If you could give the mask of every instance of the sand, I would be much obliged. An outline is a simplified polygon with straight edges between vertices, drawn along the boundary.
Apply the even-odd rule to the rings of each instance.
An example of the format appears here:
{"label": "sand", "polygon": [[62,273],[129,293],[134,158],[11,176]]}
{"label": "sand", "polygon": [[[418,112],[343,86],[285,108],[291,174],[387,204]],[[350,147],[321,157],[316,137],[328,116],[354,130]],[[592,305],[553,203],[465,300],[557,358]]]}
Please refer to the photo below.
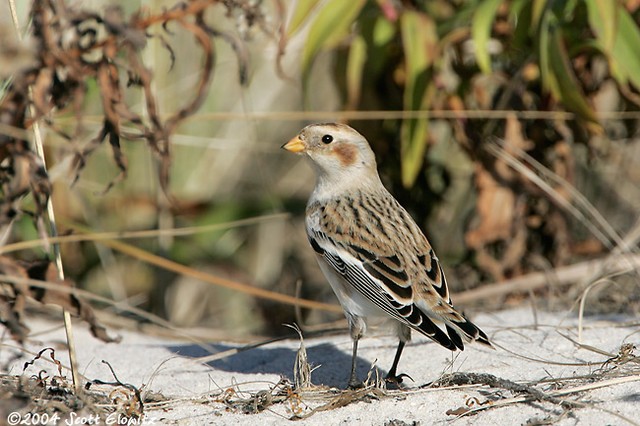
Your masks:
{"label": "sand", "polygon": [[[588,318],[584,320],[580,346],[570,340],[578,341],[578,321],[573,314],[534,312],[529,308],[474,316],[474,321],[484,329],[497,346],[495,351],[475,344],[454,356],[434,343],[417,336],[406,348],[399,369],[413,378],[401,390],[344,392],[350,363],[351,342],[348,334],[304,339],[309,363],[314,367],[311,379],[315,387],[295,392],[287,383],[293,382],[293,367],[301,341],[293,339],[272,343],[204,364],[191,358],[212,354],[195,344],[169,340],[132,331],[110,330],[123,336],[120,344],[105,344],[91,337],[83,324],[74,326],[81,375],[90,380],[115,381],[104,359],[111,365],[119,380],[140,389],[143,396],[149,391],[162,394],[164,401],[145,403],[144,420],[130,424],[220,425],[243,424],[278,425],[290,422],[295,413],[309,417],[295,422],[304,425],[463,424],[499,425],[550,422],[560,425],[640,424],[640,358],[608,359],[618,353],[623,343],[634,343],[640,348],[640,329],[638,319],[624,316]],[[549,401],[517,402],[513,399],[526,397],[525,393],[485,386],[422,387],[451,372],[492,375],[506,382],[528,385],[556,399]],[[383,376],[393,360],[396,343],[393,337],[380,332],[361,341],[358,362],[358,374],[364,379],[375,363]],[[29,322],[34,332],[43,331],[26,345],[25,350],[36,352],[46,347],[60,347],[65,332],[46,321],[36,319]],[[23,366],[32,356],[5,345],[0,353],[0,360],[10,374],[21,375]],[[53,364],[38,360],[24,374],[36,374],[43,368],[55,375]],[[211,344],[215,353],[222,354],[241,345],[216,341]],[[315,412],[311,409],[331,402],[344,406]],[[65,350],[58,349],[54,357],[68,366]],[[481,407],[487,409],[458,417],[468,407]],[[74,421],[87,420],[88,413],[77,412]],[[275,395],[270,406],[262,408],[269,395]],[[280,398],[274,389],[283,391]]]}

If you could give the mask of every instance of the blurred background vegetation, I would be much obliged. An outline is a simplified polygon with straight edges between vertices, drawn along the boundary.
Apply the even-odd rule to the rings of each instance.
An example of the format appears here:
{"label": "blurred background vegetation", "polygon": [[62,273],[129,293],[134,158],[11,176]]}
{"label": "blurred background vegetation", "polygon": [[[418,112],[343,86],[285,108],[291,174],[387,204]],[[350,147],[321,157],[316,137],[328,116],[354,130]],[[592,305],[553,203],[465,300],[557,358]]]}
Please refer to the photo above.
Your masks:
{"label": "blurred background vegetation", "polygon": [[[591,312],[640,311],[639,279],[634,270],[585,269],[583,275],[562,278],[561,268],[591,259],[608,259],[638,252],[640,192],[638,121],[640,117],[640,3],[636,0],[437,0],[427,1],[387,0],[71,1],[17,1],[17,30],[7,0],[0,0],[0,49],[3,255],[26,262],[51,256],[45,244],[16,249],[15,243],[45,237],[43,200],[51,193],[59,233],[83,240],[61,243],[64,274],[80,288],[117,303],[96,303],[101,319],[116,325],[123,318],[156,322],[163,318],[176,326],[212,330],[229,338],[290,332],[281,324],[297,322],[309,327],[342,319],[340,311],[324,306],[297,307],[277,294],[332,304],[337,303],[316,264],[303,230],[304,207],[315,180],[307,163],[278,149],[309,122],[344,121],[366,135],[376,153],[383,182],[426,231],[445,266],[453,292],[459,293],[539,272],[547,273],[549,286],[473,301],[491,308],[509,306],[531,296],[546,307],[569,306],[597,281],[586,307]],[[49,188],[35,172],[21,175],[19,158],[25,158],[16,141],[33,140],[31,119],[17,119],[26,112],[29,87],[44,140]],[[44,15],[52,24],[39,28]],[[145,317],[131,306],[153,314]]]}

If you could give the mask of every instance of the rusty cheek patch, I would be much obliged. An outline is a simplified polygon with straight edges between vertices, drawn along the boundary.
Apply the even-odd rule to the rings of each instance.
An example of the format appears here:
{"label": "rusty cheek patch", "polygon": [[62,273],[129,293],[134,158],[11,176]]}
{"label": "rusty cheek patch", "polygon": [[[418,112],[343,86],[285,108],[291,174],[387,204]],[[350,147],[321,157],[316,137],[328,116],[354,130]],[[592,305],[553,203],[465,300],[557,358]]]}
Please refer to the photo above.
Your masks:
{"label": "rusty cheek patch", "polygon": [[348,166],[353,164],[356,160],[357,153],[355,147],[348,145],[341,144],[337,145],[333,148],[333,153],[336,155],[343,166]]}

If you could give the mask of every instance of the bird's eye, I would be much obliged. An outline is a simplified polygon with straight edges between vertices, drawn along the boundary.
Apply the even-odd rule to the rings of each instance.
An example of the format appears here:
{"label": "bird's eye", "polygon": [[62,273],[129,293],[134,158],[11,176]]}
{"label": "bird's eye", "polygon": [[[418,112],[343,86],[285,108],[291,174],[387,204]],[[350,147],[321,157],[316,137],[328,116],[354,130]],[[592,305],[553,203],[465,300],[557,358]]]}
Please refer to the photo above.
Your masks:
{"label": "bird's eye", "polygon": [[327,134],[323,136],[321,140],[322,140],[323,143],[327,144],[331,143],[334,139],[333,136]]}

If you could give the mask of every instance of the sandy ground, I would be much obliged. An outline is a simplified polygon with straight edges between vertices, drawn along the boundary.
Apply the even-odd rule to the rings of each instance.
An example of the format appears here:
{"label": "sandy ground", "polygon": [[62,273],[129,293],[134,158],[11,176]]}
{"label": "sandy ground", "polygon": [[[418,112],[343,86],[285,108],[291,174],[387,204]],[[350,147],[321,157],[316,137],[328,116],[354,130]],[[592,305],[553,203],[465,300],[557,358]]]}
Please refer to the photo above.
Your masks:
{"label": "sandy ground", "polygon": [[[633,343],[640,348],[640,323],[636,317],[585,318],[580,347],[562,335],[578,340],[577,320],[573,314],[534,313],[529,308],[475,316],[474,321],[486,331],[499,348],[492,350],[476,345],[455,356],[430,341],[417,337],[406,347],[399,369],[413,378],[403,390],[344,392],[350,361],[351,341],[347,335],[304,339],[308,359],[313,367],[312,383],[325,386],[295,393],[280,386],[291,397],[281,402],[277,401],[258,413],[246,414],[242,411],[253,411],[265,395],[276,395],[273,390],[282,377],[293,381],[293,367],[300,342],[296,340],[276,342],[203,364],[189,358],[211,354],[197,345],[153,337],[130,331],[120,331],[122,343],[105,344],[91,337],[81,323],[74,328],[81,373],[89,380],[115,381],[103,359],[109,362],[119,379],[142,390],[160,393],[169,400],[156,404],[146,403],[144,424],[213,425],[240,424],[278,425],[289,422],[294,410],[308,417],[295,423],[313,425],[357,424],[361,425],[406,424],[480,424],[485,425],[530,424],[553,421],[559,425],[640,424],[640,357],[625,363],[628,358],[604,363],[611,357],[597,350],[617,355],[623,343]],[[538,390],[558,399],[551,401],[515,402],[516,398],[524,399],[525,394],[493,387],[476,385],[441,388],[421,388],[443,375],[452,372],[486,373],[520,384],[531,384]],[[364,379],[375,362],[383,376],[391,363],[396,343],[393,337],[379,334],[361,340],[358,363],[359,374]],[[10,374],[21,375],[23,366],[32,356],[24,354],[17,359],[18,349],[5,346],[0,351],[0,360]],[[47,346],[59,347],[64,338],[64,332],[58,328],[38,335],[25,347],[34,353]],[[37,374],[43,367],[54,373],[49,363],[39,360],[23,374]],[[29,322],[33,331],[50,329],[52,325],[38,320]],[[212,343],[218,353],[238,347],[235,343]],[[460,417],[455,414],[473,406],[487,409]],[[340,406],[342,401],[346,406],[315,411],[311,410],[329,403]],[[68,366],[65,351],[57,350],[56,358]],[[80,413],[75,420],[82,420]],[[228,404],[221,402],[226,397]]]}

